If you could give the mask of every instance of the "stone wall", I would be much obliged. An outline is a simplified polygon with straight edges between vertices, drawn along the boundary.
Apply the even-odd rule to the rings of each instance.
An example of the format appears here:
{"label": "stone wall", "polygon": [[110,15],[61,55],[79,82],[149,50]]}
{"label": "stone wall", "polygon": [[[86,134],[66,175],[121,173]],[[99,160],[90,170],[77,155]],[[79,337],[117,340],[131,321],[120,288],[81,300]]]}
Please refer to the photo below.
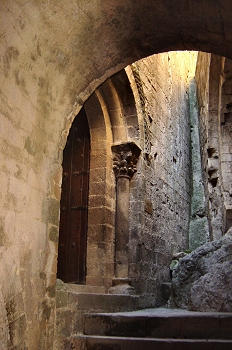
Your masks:
{"label": "stone wall", "polygon": [[221,189],[223,194],[224,208],[224,231],[227,231],[232,225],[232,183],[231,179],[232,163],[231,135],[232,127],[232,115],[231,111],[232,101],[232,61],[226,58],[224,61],[223,70],[221,80],[221,108],[219,118],[220,123],[219,127],[220,133],[220,159],[221,181]]}
{"label": "stone wall", "polygon": [[[61,176],[62,172],[61,165],[62,152],[66,139],[67,131],[70,126],[72,117],[70,106],[63,94],[65,75],[62,71],[65,60],[60,52],[54,49],[54,56],[44,42],[45,37],[39,39],[39,32],[44,30],[42,16],[39,9],[31,3],[26,5],[10,1],[1,5],[1,26],[4,30],[1,36],[1,114],[0,153],[1,209],[0,228],[1,286],[0,290],[1,318],[1,324],[0,345],[1,349],[51,349],[53,342],[55,311],[55,291],[60,189]],[[61,64],[52,69],[52,61],[55,56]]]}
{"label": "stone wall", "polygon": [[170,307],[178,307],[196,311],[218,311],[231,312],[231,281],[230,277],[231,265],[231,154],[230,146],[231,132],[231,79],[232,65],[230,60],[211,54],[199,53],[196,71],[196,79],[198,91],[198,104],[200,108],[200,132],[202,168],[203,177],[207,203],[207,212],[211,233],[211,241],[201,246],[183,258],[174,272],[172,282],[172,291],[169,303]]}
{"label": "stone wall", "polygon": [[7,319],[4,323],[4,337],[0,341],[2,348],[22,348],[27,347],[31,349],[51,347],[54,319],[57,242],[57,236],[61,170],[53,154],[60,157],[58,144],[61,138],[60,130],[64,129],[63,121],[53,122],[64,112],[59,107],[59,103],[52,107],[57,91],[48,84],[49,75],[43,70],[39,72],[35,69],[28,74],[23,55],[25,45],[19,35],[12,36],[11,46],[6,45],[2,57],[1,116],[1,134],[0,138],[1,148],[1,248],[1,303],[5,306]]}
{"label": "stone wall", "polygon": [[162,281],[169,279],[169,266],[174,254],[180,251],[188,249],[188,235],[190,211],[191,177],[190,130],[188,88],[190,77],[194,75],[194,66],[196,59],[196,53],[168,53],[149,57],[135,63],[131,67],[137,87],[138,96],[136,102],[140,120],[142,154],[139,161],[137,173],[131,183],[131,202],[130,231],[131,243],[130,266],[130,276],[137,291],[142,294],[150,294],[154,298],[158,298]]}
{"label": "stone wall", "polygon": [[[230,198],[229,192],[230,190],[230,176],[227,176],[230,156],[228,146],[228,140],[226,134],[228,135],[227,125],[224,120],[224,114],[226,107],[226,102],[222,102],[225,95],[227,100],[230,98],[228,93],[223,92],[223,86],[228,86],[230,79],[224,82],[224,58],[211,54],[199,53],[196,71],[196,79],[198,95],[199,112],[200,112],[199,118],[200,122],[199,125],[200,135],[202,166],[202,171],[205,190],[205,194],[207,206],[206,208],[209,221],[210,234],[211,240],[220,238],[229,227],[226,227],[226,210],[223,203]],[[227,75],[230,76],[231,69],[230,66],[230,59],[228,63]],[[225,185],[225,178],[227,182]]]}
{"label": "stone wall", "polygon": [[201,145],[200,130],[199,114],[197,96],[197,85],[195,79],[191,79],[189,89],[190,120],[191,136],[191,165],[192,173],[191,204],[191,214],[189,232],[189,249],[191,250],[195,249],[209,240],[209,226],[208,221],[207,202],[205,193],[204,182],[204,177],[202,169],[202,158]]}

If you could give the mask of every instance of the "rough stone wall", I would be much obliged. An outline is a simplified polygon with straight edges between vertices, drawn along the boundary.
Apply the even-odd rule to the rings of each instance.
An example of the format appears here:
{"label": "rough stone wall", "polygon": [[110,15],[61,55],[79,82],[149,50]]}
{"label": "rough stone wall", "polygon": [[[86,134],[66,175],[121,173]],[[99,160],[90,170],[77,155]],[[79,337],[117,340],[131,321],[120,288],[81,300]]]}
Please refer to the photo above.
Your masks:
{"label": "rough stone wall", "polygon": [[189,87],[189,98],[190,116],[191,138],[191,170],[192,168],[191,177],[191,214],[189,232],[189,249],[192,250],[203,244],[209,240],[209,228],[208,221],[207,202],[205,192],[203,176],[202,169],[202,158],[199,129],[200,129],[198,103],[196,89],[196,84],[195,79],[191,79]]}
{"label": "rough stone wall", "polygon": [[194,73],[195,53],[166,53],[147,58],[132,65],[132,69],[137,86],[139,98],[136,102],[140,113],[141,140],[143,152],[138,165],[138,172],[131,184],[131,221],[130,225],[131,251],[130,276],[133,280],[133,284],[141,294],[148,293],[154,297],[158,296],[161,283],[169,278],[169,265],[175,252],[188,249],[188,233],[190,210],[191,177],[190,172],[191,159],[190,152],[190,134],[188,88],[189,79]]}
{"label": "rough stone wall", "polygon": [[[210,143],[209,138],[209,134],[208,132],[210,123],[209,120],[209,80],[210,70],[211,54],[208,54],[200,52],[198,55],[196,70],[196,79],[197,91],[199,114],[199,125],[200,147],[200,155],[202,163],[201,171],[204,188],[206,204],[205,209],[205,214],[210,215],[209,201],[208,174],[207,175],[208,167],[208,148]],[[211,239],[214,235],[212,226],[210,220],[209,224],[210,228]]]}
{"label": "rough stone wall", "polygon": [[[1,121],[1,202],[1,276],[2,304],[6,307],[7,320],[4,324],[6,332],[2,341],[5,350],[7,341],[8,347],[25,346],[36,349],[40,340],[42,348],[49,348],[51,339],[40,336],[44,332],[52,332],[53,324],[56,272],[57,234],[59,204],[59,184],[61,172],[58,165],[51,166],[51,160],[48,153],[55,150],[58,139],[57,129],[50,117],[46,102],[51,96],[47,97],[47,85],[43,77],[39,77],[36,83],[27,78],[27,82],[21,77],[24,73],[20,70],[21,79],[12,91],[12,86],[15,82],[15,74],[19,71],[15,67],[15,59],[11,54],[9,60],[10,68],[6,67],[3,73],[4,79],[1,96],[2,102]],[[34,95],[28,96],[28,90],[36,90],[41,92],[41,104],[34,108],[30,102]]]}
{"label": "rough stone wall", "polygon": [[[0,161],[1,200],[0,237],[0,263],[1,285],[0,291],[1,319],[0,349],[52,349],[54,328],[56,268],[61,172],[61,157],[66,135],[62,139],[61,132],[69,129],[71,121],[67,119],[67,127],[63,118],[70,115],[70,110],[64,102],[64,98],[61,86],[64,78],[62,72],[62,62],[57,69],[52,70],[49,60],[45,63],[46,49],[38,38],[38,34],[41,29],[41,14],[31,3],[24,7],[15,2],[1,3],[1,29],[4,29],[4,34],[1,38],[1,89],[0,100],[1,106]],[[59,76],[60,85],[53,81]]]}
{"label": "rough stone wall", "polygon": [[231,133],[231,94],[232,90],[231,79],[232,65],[230,60],[211,54],[199,53],[196,71],[196,79],[198,94],[198,104],[200,108],[199,119],[200,128],[199,129],[201,145],[202,173],[206,196],[207,214],[211,231],[211,242],[205,243],[182,259],[173,274],[171,296],[168,303],[172,307],[178,307],[196,311],[216,311],[231,312],[231,206],[231,151],[230,147]]}
{"label": "rough stone wall", "polygon": [[[224,185],[224,179],[228,170],[228,160],[230,156],[228,146],[229,139],[224,140],[226,125],[221,125],[221,120],[224,119],[224,108],[226,108],[226,103],[222,104],[223,97],[222,86],[224,78],[223,75],[223,58],[212,54],[199,53],[196,71],[196,79],[198,95],[198,101],[200,114],[199,118],[200,122],[199,127],[200,135],[202,166],[202,170],[207,207],[207,213],[209,221],[210,235],[211,239],[219,239],[225,231],[226,227],[225,212],[223,203],[225,198],[229,198],[230,176],[227,177],[228,181],[227,190],[223,191]],[[224,200],[221,194],[227,192],[224,196]],[[229,95],[225,93],[226,99]],[[232,70],[228,69],[228,73]],[[222,107],[222,116],[221,114]]]}
{"label": "rough stone wall", "polygon": [[220,127],[220,166],[222,181],[222,189],[224,205],[224,221],[225,219],[224,228],[226,232],[232,225],[232,183],[231,179],[232,163],[231,135],[232,127],[232,61],[226,58],[224,62],[223,78],[221,90],[221,104]]}

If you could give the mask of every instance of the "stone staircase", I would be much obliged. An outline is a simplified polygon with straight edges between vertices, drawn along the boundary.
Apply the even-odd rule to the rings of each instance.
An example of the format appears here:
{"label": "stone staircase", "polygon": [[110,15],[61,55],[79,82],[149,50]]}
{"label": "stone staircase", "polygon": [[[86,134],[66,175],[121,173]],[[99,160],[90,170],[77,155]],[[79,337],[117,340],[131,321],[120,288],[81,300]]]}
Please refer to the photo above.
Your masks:
{"label": "stone staircase", "polygon": [[153,349],[158,350],[179,350],[183,349],[190,350],[232,350],[232,314],[228,313],[207,313],[191,312],[184,310],[176,310],[162,308],[158,309],[151,309],[127,312],[107,313],[86,313],[84,317],[84,328],[83,335],[78,336],[73,340],[79,350],[149,350]]}

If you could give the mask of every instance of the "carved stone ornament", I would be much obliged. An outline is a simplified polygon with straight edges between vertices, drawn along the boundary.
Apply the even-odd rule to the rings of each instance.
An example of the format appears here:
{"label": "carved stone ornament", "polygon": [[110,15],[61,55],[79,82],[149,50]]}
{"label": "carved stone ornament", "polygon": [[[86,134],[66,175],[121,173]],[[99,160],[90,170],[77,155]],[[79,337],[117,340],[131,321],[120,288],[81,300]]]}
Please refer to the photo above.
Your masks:
{"label": "carved stone ornament", "polygon": [[113,159],[113,168],[116,178],[119,177],[125,177],[132,178],[133,174],[137,171],[136,166],[141,150],[134,142],[127,142],[129,143],[124,143],[112,146],[112,150],[114,158]]}

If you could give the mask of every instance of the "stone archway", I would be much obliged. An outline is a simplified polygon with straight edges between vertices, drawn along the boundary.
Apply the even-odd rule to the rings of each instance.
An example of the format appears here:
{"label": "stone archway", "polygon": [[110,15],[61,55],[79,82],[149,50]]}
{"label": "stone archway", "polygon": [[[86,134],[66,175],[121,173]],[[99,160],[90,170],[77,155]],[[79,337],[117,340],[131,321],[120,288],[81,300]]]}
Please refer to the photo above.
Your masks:
{"label": "stone archway", "polygon": [[[37,62],[46,76],[45,81],[50,86],[56,86],[60,106],[73,106],[76,101],[79,107],[101,83],[127,65],[151,54],[173,50],[195,50],[215,53],[232,59],[232,32],[231,5],[229,0],[217,1],[205,0],[200,2],[196,0],[176,2],[159,0],[154,3],[150,1],[137,2],[116,0],[111,4],[95,1],[90,4],[86,3],[77,4],[74,0],[68,6],[53,2],[46,5],[46,12],[42,1],[22,4],[20,10],[22,15],[26,15],[25,25],[20,28],[20,14],[16,5],[13,1],[2,7],[1,12],[3,24],[9,8],[15,23],[18,23],[19,31],[15,36],[11,36],[7,58],[23,56],[25,61],[19,65],[26,68],[26,62]],[[6,36],[11,30],[10,26],[5,26]],[[28,22],[33,14],[37,21]],[[16,68],[13,61],[12,69]],[[30,81],[25,81],[26,87]],[[3,70],[8,70],[6,65]],[[39,31],[40,35],[36,35]]]}
{"label": "stone archway", "polygon": [[[68,224],[63,219],[63,211],[62,206],[66,207],[63,199],[67,199],[65,193],[65,179],[63,178],[61,201],[61,211],[60,236],[58,263],[58,278],[66,282],[81,284],[86,284],[86,288],[83,286],[76,287],[76,290],[88,291],[88,286],[103,287],[97,290],[108,291],[115,273],[114,262],[115,218],[115,179],[113,173],[113,158],[111,146],[116,144],[117,146],[124,143],[128,140],[135,140],[139,141],[139,134],[138,121],[135,106],[135,102],[128,78],[125,71],[121,71],[101,85],[86,102],[81,110],[74,120],[64,152],[63,164],[65,165],[67,161],[67,146],[70,142],[74,127],[78,128],[78,122],[82,115],[86,114],[88,121],[90,137],[91,150],[89,156],[89,187],[88,196],[89,198],[86,209],[88,212],[88,221],[84,235],[86,243],[83,242],[82,246],[72,238],[70,250],[65,249],[65,244],[61,234],[64,229],[67,242],[70,240],[66,236],[72,234],[71,229],[68,229]],[[79,278],[65,278],[64,268],[69,271],[71,268],[74,274],[75,266],[70,266],[70,262],[64,263],[66,257],[69,261],[73,249],[75,258],[80,252],[83,257],[82,266],[88,272]],[[70,197],[73,202],[73,197],[78,190],[74,188],[73,190],[68,187],[70,193]],[[78,271],[79,260],[74,262]],[[71,208],[71,215],[74,209],[78,210],[79,207]],[[76,236],[75,228],[72,236]],[[77,146],[74,152],[78,153]],[[62,249],[66,250],[62,255]],[[127,205],[129,205],[129,196],[128,201]],[[64,168],[63,172],[67,172]]]}
{"label": "stone archway", "polygon": [[[1,16],[2,92],[1,109],[4,126],[1,133],[2,179],[2,217],[5,236],[3,243],[3,261],[11,261],[12,267],[8,275],[4,262],[2,266],[2,283],[6,288],[2,305],[6,303],[13,297],[6,287],[15,281],[15,274],[21,273],[29,327],[27,347],[36,347],[41,333],[41,348],[52,347],[51,330],[54,323],[54,312],[48,313],[53,310],[56,275],[57,239],[61,170],[61,158],[71,121],[89,97],[105,80],[131,63],[150,54],[172,50],[182,50],[191,49],[205,51],[232,58],[232,21],[230,0],[193,0],[175,1],[169,0],[145,1],[117,0],[106,2],[95,0],[88,2],[70,0],[68,6],[65,2],[40,0],[22,1],[9,0],[1,3]],[[19,235],[23,242],[19,250],[18,239]],[[15,294],[22,291],[17,285]],[[12,249],[4,249],[7,243]],[[6,195],[6,191],[10,193],[10,197]]]}

